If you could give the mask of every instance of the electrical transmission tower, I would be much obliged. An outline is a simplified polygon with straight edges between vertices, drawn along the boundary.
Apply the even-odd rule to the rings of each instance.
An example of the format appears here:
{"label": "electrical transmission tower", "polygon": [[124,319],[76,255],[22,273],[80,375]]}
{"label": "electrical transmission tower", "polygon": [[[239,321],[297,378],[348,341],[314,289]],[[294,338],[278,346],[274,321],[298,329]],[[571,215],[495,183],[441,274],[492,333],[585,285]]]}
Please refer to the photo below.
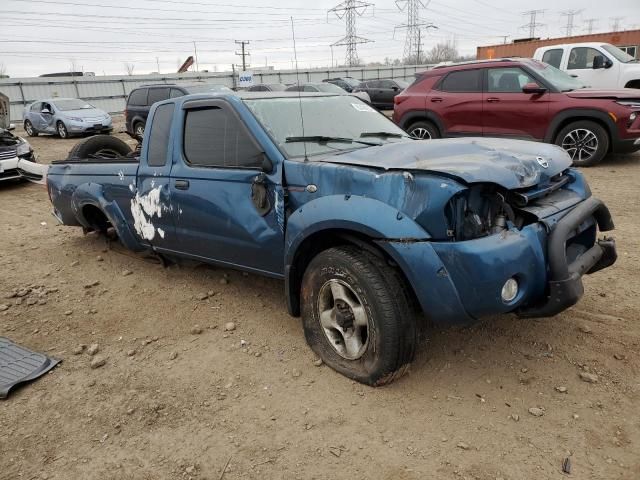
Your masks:
{"label": "electrical transmission tower", "polygon": [[619,31],[620,27],[620,21],[624,19],[626,17],[611,17],[610,19],[612,22],[612,31],[616,32]]}
{"label": "electrical transmission tower", "polygon": [[243,71],[246,71],[247,66],[251,66],[246,63],[246,57],[250,56],[249,52],[245,50],[245,45],[247,45],[251,42],[247,41],[237,41],[236,39],[235,43],[241,45],[241,52],[237,52],[234,54],[242,57],[242,67]]}
{"label": "electrical transmission tower", "polygon": [[356,17],[363,15],[368,7],[374,5],[358,0],[345,0],[340,4],[329,10],[327,14],[334,13],[340,19],[344,18],[346,26],[346,36],[331,45],[332,47],[346,45],[346,52],[345,61],[347,66],[355,66],[359,64],[359,60],[356,48],[357,44],[373,42],[370,40],[356,35]]}
{"label": "electrical transmission tower", "polygon": [[582,10],[568,10],[566,11],[561,13],[562,16],[566,16],[567,18],[567,23],[565,28],[566,36],[567,37],[573,36],[572,35],[572,34],[574,26],[574,16],[582,12]]}
{"label": "electrical transmission tower", "polygon": [[420,63],[421,37],[421,27],[430,28],[438,28],[431,23],[420,22],[420,9],[426,9],[431,0],[429,0],[425,3],[423,0],[396,0],[396,5],[400,11],[407,11],[407,23],[396,26],[394,30],[400,28],[405,28],[407,29],[404,51],[404,60],[414,59],[415,63]]}
{"label": "electrical transmission tower", "polygon": [[586,24],[587,24],[585,29],[587,30],[588,34],[592,34],[594,29],[594,25],[597,20],[596,18],[585,19]]}
{"label": "electrical transmission tower", "polygon": [[529,28],[529,38],[535,38],[535,32],[536,28],[544,25],[544,24],[536,22],[536,18],[538,14],[544,13],[544,10],[530,10],[532,11],[523,12],[523,15],[529,15],[530,19],[529,23],[522,26],[521,28]]}

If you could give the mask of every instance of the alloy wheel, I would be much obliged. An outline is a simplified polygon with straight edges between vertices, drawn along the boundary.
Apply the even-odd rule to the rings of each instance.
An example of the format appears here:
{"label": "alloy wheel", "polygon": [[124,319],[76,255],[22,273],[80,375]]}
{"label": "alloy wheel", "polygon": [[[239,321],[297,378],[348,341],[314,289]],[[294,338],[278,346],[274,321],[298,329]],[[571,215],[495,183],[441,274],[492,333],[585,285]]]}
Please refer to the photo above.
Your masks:
{"label": "alloy wheel", "polygon": [[414,129],[412,129],[410,134],[411,136],[417,139],[430,139],[432,138],[430,133],[426,128],[418,127]]}
{"label": "alloy wheel", "polygon": [[571,156],[572,160],[580,162],[588,161],[597,151],[599,144],[596,134],[590,130],[581,128],[570,131],[565,136],[562,141],[562,148]]}
{"label": "alloy wheel", "polygon": [[361,357],[367,350],[369,335],[369,322],[365,308],[357,295],[346,282],[336,279],[331,279],[321,287],[318,297],[318,308],[320,324],[329,344],[342,357],[349,360],[355,360]]}

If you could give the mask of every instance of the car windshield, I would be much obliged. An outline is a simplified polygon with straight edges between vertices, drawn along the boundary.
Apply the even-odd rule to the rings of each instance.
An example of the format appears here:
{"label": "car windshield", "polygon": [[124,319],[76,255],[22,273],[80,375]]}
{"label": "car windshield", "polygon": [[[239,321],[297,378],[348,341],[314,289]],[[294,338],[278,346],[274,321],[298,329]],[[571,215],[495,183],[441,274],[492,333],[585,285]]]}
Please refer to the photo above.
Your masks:
{"label": "car windshield", "polygon": [[534,67],[537,74],[544,78],[545,81],[553,85],[557,89],[563,92],[571,91],[577,89],[585,88],[586,86],[577,79],[572,77],[566,73],[546,63],[531,60],[530,65]]}
{"label": "car windshield", "polygon": [[360,85],[361,82],[356,79],[348,77],[344,77],[346,78],[343,78],[343,81],[348,84],[352,87],[356,87]]}
{"label": "car windshield", "polygon": [[209,84],[205,83],[200,85],[192,85],[183,87],[191,94],[201,93],[222,92],[228,93],[234,91],[226,86],[217,84]]}
{"label": "car windshield", "polygon": [[400,88],[405,89],[409,86],[409,83],[405,81],[401,80],[396,80],[395,82]]}
{"label": "car windshield", "polygon": [[611,45],[606,44],[601,46],[602,48],[613,56],[619,61],[623,63],[637,62],[637,60],[633,57],[620,49],[616,47]]}
{"label": "car windshield", "polygon": [[[339,96],[315,96],[245,99],[244,102],[274,140],[288,157],[303,157],[306,151],[308,156],[348,150],[386,143],[409,140],[409,136],[387,118],[357,98],[345,95]],[[304,132],[302,127],[301,116],[304,120]]]}
{"label": "car windshield", "polygon": [[86,109],[92,109],[96,107],[82,100],[78,99],[65,99],[63,100],[55,100],[54,105],[61,111],[70,111]]}

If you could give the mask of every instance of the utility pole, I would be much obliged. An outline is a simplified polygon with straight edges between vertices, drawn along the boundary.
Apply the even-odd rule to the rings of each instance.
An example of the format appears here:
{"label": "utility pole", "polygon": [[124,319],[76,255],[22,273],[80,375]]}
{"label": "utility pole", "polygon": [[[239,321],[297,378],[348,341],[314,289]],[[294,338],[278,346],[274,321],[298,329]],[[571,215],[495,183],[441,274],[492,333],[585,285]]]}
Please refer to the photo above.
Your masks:
{"label": "utility pole", "polygon": [[544,24],[536,22],[536,18],[538,14],[543,14],[545,10],[533,10],[521,13],[524,15],[529,15],[530,19],[529,23],[522,26],[521,28],[529,28],[529,38],[535,38],[535,32],[536,28],[544,25]]}
{"label": "utility pole", "polygon": [[419,63],[419,56],[421,37],[420,27],[431,28],[439,28],[432,24],[420,21],[420,9],[426,9],[430,2],[430,0],[425,3],[423,0],[396,0],[396,6],[401,11],[407,11],[407,22],[401,25],[397,25],[394,29],[394,33],[399,28],[407,30],[405,41],[404,56],[405,61],[410,60],[415,54],[418,65]]}
{"label": "utility pole", "polygon": [[159,57],[156,56],[155,59],[156,57],[157,69],[157,73],[160,73],[159,62]]}
{"label": "utility pole", "polygon": [[508,39],[510,35],[500,35],[502,36],[498,36],[498,38],[502,38],[503,40],[503,44],[506,44],[507,42],[507,37]]}
{"label": "utility pole", "polygon": [[582,10],[568,10],[561,13],[562,16],[566,16],[567,18],[567,24],[565,28],[566,37],[568,37],[572,36],[572,33],[574,25],[574,16],[582,12]]}
{"label": "utility pole", "polygon": [[247,66],[248,66],[246,62],[246,57],[251,55],[245,50],[245,45],[247,45],[251,42],[247,41],[237,41],[236,39],[235,43],[241,45],[241,52],[236,52],[235,54],[242,57],[242,65],[243,71],[246,71]]}
{"label": "utility pole", "polygon": [[588,34],[592,34],[594,29],[594,25],[597,20],[596,18],[589,18],[591,19],[586,19],[585,21],[587,25],[586,28]]}
{"label": "utility pole", "polygon": [[369,6],[374,5],[360,0],[346,0],[327,11],[327,22],[329,13],[333,13],[340,19],[345,18],[346,36],[331,45],[336,46],[346,45],[346,66],[355,66],[359,64],[359,61],[356,48],[357,44],[373,42],[370,40],[356,35],[356,18],[363,15]]}
{"label": "utility pole", "polygon": [[196,65],[196,71],[199,72],[199,66],[198,62],[197,49],[196,43],[197,42],[193,41],[194,49],[194,57]]}
{"label": "utility pole", "polygon": [[612,31],[616,32],[619,31],[620,31],[620,21],[624,19],[626,17],[611,17],[610,19],[612,22]]}

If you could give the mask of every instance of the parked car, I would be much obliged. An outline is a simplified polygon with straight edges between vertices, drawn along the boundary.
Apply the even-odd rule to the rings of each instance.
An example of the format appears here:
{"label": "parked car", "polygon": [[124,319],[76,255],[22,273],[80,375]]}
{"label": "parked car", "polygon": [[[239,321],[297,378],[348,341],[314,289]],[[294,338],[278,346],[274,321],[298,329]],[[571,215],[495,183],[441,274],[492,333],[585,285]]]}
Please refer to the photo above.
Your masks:
{"label": "parked car", "polygon": [[394,97],[410,85],[402,80],[396,80],[384,79],[382,80],[371,80],[363,81],[359,86],[354,89],[354,92],[366,92],[371,99],[372,105],[379,109],[390,110],[394,108]]}
{"label": "parked car", "polygon": [[[140,158],[133,157],[128,146],[114,137],[104,137],[111,144],[97,145],[98,136],[87,139],[65,160],[52,163],[46,180],[54,214],[63,224],[100,232],[115,232],[123,245],[134,251],[152,251],[166,259],[193,259],[282,279],[290,314],[302,317],[307,343],[327,365],[353,379],[373,386],[389,383],[406,371],[415,354],[422,310],[431,321],[446,325],[467,323],[488,315],[515,312],[524,317],[550,317],[576,303],[584,291],[581,277],[612,265],[616,258],[615,241],[609,238],[597,240],[597,230],[610,231],[614,226],[605,204],[594,198],[581,172],[570,168],[570,157],[558,146],[504,139],[458,139],[433,142],[414,140],[384,116],[360,100],[346,95],[267,93],[180,97],[153,104]],[[85,161],[82,156],[97,152],[85,146],[93,142],[96,148],[119,149],[127,158]]]}
{"label": "parked car", "polygon": [[156,102],[191,94],[202,93],[210,93],[214,94],[225,93],[234,93],[231,89],[225,85],[202,82],[198,82],[190,85],[164,84],[144,85],[134,89],[129,93],[124,113],[125,115],[125,128],[128,133],[139,137],[143,136],[147,118],[150,108]]}
{"label": "parked car", "polygon": [[52,98],[37,101],[32,103],[25,108],[23,114],[23,126],[28,135],[34,137],[42,133],[53,134],[65,139],[73,135],[100,133],[110,133],[113,129],[111,116],[103,110],[97,108],[83,100],[75,98]]}
{"label": "parked car", "polygon": [[[313,83],[309,82],[304,84],[288,86],[285,91],[294,92],[306,92],[311,93],[318,92],[340,94],[348,93],[340,87],[331,83]],[[368,94],[364,92],[355,92],[350,94],[357,97],[370,104],[370,98]]]}
{"label": "parked car", "polygon": [[395,98],[394,121],[413,136],[425,139],[462,136],[492,136],[527,139],[556,144],[563,147],[570,155],[575,166],[587,166],[597,164],[610,152],[621,153],[637,151],[640,147],[640,91],[635,89],[601,90],[584,88],[581,82],[550,65],[532,59],[501,59],[497,60],[464,63],[435,68],[424,73],[409,87]]}
{"label": "parked car", "polygon": [[3,181],[27,178],[35,180],[42,180],[42,172],[40,172],[39,179],[37,175],[32,175],[34,167],[37,169],[41,167],[36,164],[36,158],[33,150],[28,141],[21,137],[17,136],[11,132],[16,128],[10,121],[10,105],[8,97],[0,92],[0,182]]}
{"label": "parked car", "polygon": [[536,50],[533,58],[551,65],[577,78],[586,86],[605,89],[634,88],[640,89],[640,64],[638,60],[615,46],[605,43],[592,43],[563,44],[541,47]]}
{"label": "parked car", "polygon": [[246,90],[252,92],[278,91],[282,91],[286,90],[287,86],[283,84],[275,83],[269,84],[258,84],[251,86]]}
{"label": "parked car", "polygon": [[360,86],[361,82],[353,77],[339,77],[335,78],[325,79],[321,82],[330,83],[338,86],[347,92],[352,93],[354,89]]}

